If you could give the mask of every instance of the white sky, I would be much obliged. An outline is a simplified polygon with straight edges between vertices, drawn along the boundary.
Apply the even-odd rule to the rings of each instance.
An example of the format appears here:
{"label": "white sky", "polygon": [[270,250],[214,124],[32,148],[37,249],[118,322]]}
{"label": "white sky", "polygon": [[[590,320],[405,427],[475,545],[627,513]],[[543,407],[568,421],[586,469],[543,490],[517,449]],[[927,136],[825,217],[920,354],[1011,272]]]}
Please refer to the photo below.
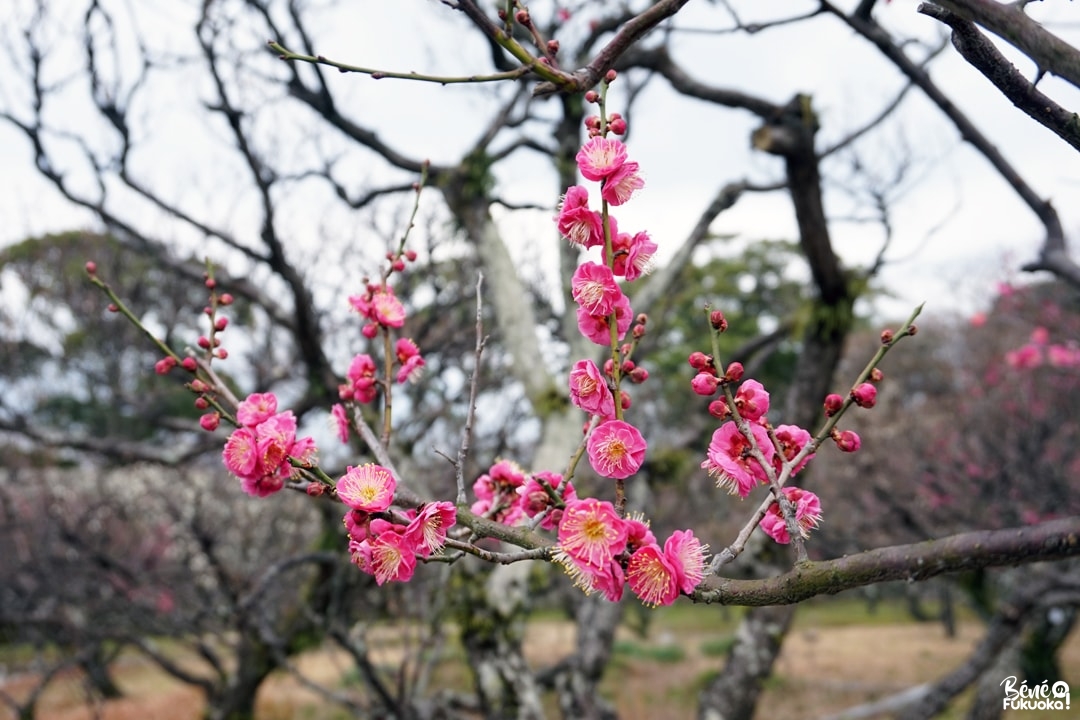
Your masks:
{"label": "white sky", "polygon": [[[1020,200],[917,90],[912,90],[895,122],[859,145],[861,161],[887,169],[891,159],[906,158],[912,163],[911,178],[891,209],[894,234],[883,282],[898,299],[881,306],[894,316],[927,299],[927,313],[957,307],[969,310],[985,300],[994,283],[1036,255],[1042,228]],[[740,89],[781,104],[798,92],[810,93],[822,120],[822,146],[857,127],[894,96],[903,80],[866,42],[831,17],[751,36],[687,34],[677,36],[676,55],[703,81]],[[631,157],[640,162],[649,186],[618,213],[621,228],[648,229],[665,255],[685,236],[708,201],[723,183],[744,178],[765,183],[780,178],[778,160],[749,150],[749,134],[758,122],[748,114],[680,99],[661,80],[644,93],[632,118]],[[218,160],[228,139],[218,118],[209,126],[197,108],[207,96],[205,81],[178,72],[137,113],[149,145],[134,167],[179,201],[206,212],[241,235],[257,236],[251,198],[229,192],[241,172],[232,161]],[[466,73],[488,70],[488,50],[470,39],[464,19],[434,0],[315,2],[319,52],[342,61],[388,69]],[[491,91],[330,74],[330,81],[383,139],[416,156],[451,161],[471,142],[491,106]],[[1071,202],[1080,181],[1080,155],[1013,107],[948,47],[933,65],[932,75],[1040,194],[1053,200],[1070,238],[1080,232],[1080,203]],[[88,214],[72,209],[35,172],[30,148],[21,134],[0,121],[0,243],[93,223]],[[795,222],[786,196],[747,196],[714,223],[713,231],[743,238],[793,236]],[[192,2],[113,3],[117,7],[139,6],[139,35],[147,42],[190,51]],[[557,194],[551,170],[535,155],[521,154],[499,171],[501,193],[511,200],[554,205]],[[518,258],[551,270],[551,213],[538,211],[507,216],[505,226]],[[327,208],[318,193],[299,191],[289,204],[289,225],[297,236],[317,247],[329,223],[340,229],[350,215]],[[849,265],[866,262],[878,252],[882,239],[880,225],[837,223],[832,226],[838,250]],[[932,38],[940,32],[935,22],[914,12],[917,3],[895,0],[878,8],[878,19],[891,28]],[[1029,8],[1065,38],[1080,44],[1080,27],[1072,3],[1032,4]],[[727,18],[711,3],[693,2],[676,18],[680,28],[725,27]],[[52,69],[56,80],[70,76],[80,63],[79,46],[57,29],[52,43],[60,60]],[[18,41],[17,26],[30,16],[30,0],[14,0],[15,10],[0,10],[0,25],[10,53]],[[90,118],[80,107],[78,83],[71,85],[60,117],[74,129],[84,129]],[[1067,108],[1080,108],[1080,90],[1048,77],[1039,87]],[[24,96],[13,68],[0,77],[0,107],[17,106]],[[79,0],[48,0],[61,17],[78,24],[84,10]],[[836,217],[848,213],[843,193],[829,185],[828,210]],[[351,170],[356,183],[380,178],[386,173],[375,164]],[[301,163],[308,146],[283,144],[281,152]],[[619,111],[624,98],[617,83],[610,97],[610,110]],[[814,3],[779,3],[793,13]],[[183,229],[162,228],[167,236],[188,237]],[[1032,76],[1030,62],[1016,58],[1019,69]],[[762,3],[736,2],[735,7],[753,9]],[[538,15],[545,3],[531,4]],[[268,123],[263,132],[280,132]]]}

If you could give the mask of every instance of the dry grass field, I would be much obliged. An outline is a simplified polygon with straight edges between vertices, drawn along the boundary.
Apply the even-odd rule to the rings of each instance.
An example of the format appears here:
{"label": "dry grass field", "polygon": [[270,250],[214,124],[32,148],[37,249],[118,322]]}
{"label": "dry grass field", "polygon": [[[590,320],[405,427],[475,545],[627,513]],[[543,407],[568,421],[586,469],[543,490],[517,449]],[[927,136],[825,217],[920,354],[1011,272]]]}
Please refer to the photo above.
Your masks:
{"label": "dry grass field", "polygon": [[[821,613],[801,611],[756,715],[761,720],[811,720],[856,704],[875,700],[936,677],[961,662],[980,637],[981,625],[970,620],[961,624],[958,638],[946,639],[940,624],[916,624],[895,613],[868,617],[860,606],[840,604]],[[604,694],[614,699],[624,720],[655,720],[693,718],[697,692],[720,667],[734,621],[704,607],[656,614],[645,638],[626,632],[618,642],[616,657],[605,678]],[[89,708],[80,678],[73,675],[56,680],[39,704],[39,720],[198,720],[202,712],[201,694],[170,679],[140,657],[124,657],[115,676],[127,697]],[[284,673],[265,683],[258,699],[258,717],[262,720],[344,720],[346,713],[328,705]],[[532,623],[527,642],[529,661],[539,666],[571,651],[573,626],[556,619]],[[1075,631],[1064,651],[1062,665],[1076,697],[1073,712],[1010,713],[1007,720],[1060,720],[1080,716],[1080,636]],[[299,660],[306,675],[322,683],[339,686],[351,673],[346,657],[332,652],[313,652]],[[445,682],[463,682],[461,661],[451,661],[443,669]],[[11,678],[2,689],[17,696],[30,678]],[[947,718],[963,718],[963,707],[950,709]],[[393,649],[381,659],[393,664]],[[12,717],[0,708],[0,719]]]}

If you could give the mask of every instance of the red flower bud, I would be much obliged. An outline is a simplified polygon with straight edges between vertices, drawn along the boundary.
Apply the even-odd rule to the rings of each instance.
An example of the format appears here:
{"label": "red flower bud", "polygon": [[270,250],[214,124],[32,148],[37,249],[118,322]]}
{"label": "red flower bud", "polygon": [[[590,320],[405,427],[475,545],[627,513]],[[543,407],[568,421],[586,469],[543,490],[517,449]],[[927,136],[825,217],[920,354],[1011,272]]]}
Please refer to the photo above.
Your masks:
{"label": "red flower bud", "polygon": [[223,316],[216,318],[214,325],[216,331],[223,331],[227,327],[228,323],[228,318]]}
{"label": "red flower bud", "polygon": [[609,85],[616,80],[617,74],[614,69],[610,69],[605,73],[604,79]]}
{"label": "red flower bud", "polygon": [[691,381],[691,388],[696,394],[707,397],[711,397],[715,393],[719,383],[718,378],[710,372],[702,371],[697,374]]}
{"label": "red flower bud", "polygon": [[204,349],[208,349],[211,347],[211,343],[209,339],[205,336],[200,336],[197,341],[197,343],[200,347]]}
{"label": "red flower bud", "polygon": [[90,275],[95,275],[97,268],[96,263],[92,261],[86,261],[85,268],[86,272]]}
{"label": "red flower bud", "polygon": [[195,359],[191,357],[185,357],[181,362],[181,366],[186,370],[190,372],[195,372],[197,369],[197,363]]}
{"label": "red flower bud", "polygon": [[644,368],[639,366],[633,369],[629,374],[631,381],[635,383],[642,383],[648,379],[649,375],[648,371]]}
{"label": "red flower bud", "polygon": [[209,402],[206,397],[202,396],[198,396],[194,402],[195,407],[200,410],[206,410],[209,406]]}
{"label": "red flower bud", "polygon": [[722,420],[730,416],[731,411],[725,399],[718,399],[711,402],[708,407],[708,411],[712,416]]}
{"label": "red flower bud", "polygon": [[724,332],[728,327],[728,323],[722,311],[716,310],[710,313],[710,323],[713,328],[719,332]]}
{"label": "red flower bud", "polygon": [[609,130],[616,135],[621,136],[625,134],[627,129],[627,124],[625,120],[620,118],[609,121]]}
{"label": "red flower bud", "polygon": [[213,290],[216,286],[216,281],[212,278],[207,278],[204,282],[205,286],[209,289]]}
{"label": "red flower bud", "polygon": [[399,272],[404,271],[405,267],[405,263],[401,258],[394,260],[391,266],[394,271]]}
{"label": "red flower bud", "polygon": [[378,332],[378,325],[373,323],[364,326],[361,331],[364,336],[369,339],[373,339],[377,336]]}
{"label": "red flower bud", "polygon": [[824,408],[826,417],[830,417],[836,414],[842,407],[844,400],[839,394],[833,393],[826,396],[824,403]]}
{"label": "red flower bud", "polygon": [[635,324],[632,329],[632,337],[637,340],[640,340],[644,335],[646,331],[646,327],[641,324]]}
{"label": "red flower bud", "polygon": [[699,351],[694,351],[688,358],[689,364],[695,369],[699,371],[713,371],[712,358]]}
{"label": "red flower bud", "polygon": [[624,390],[620,390],[620,402],[622,410],[626,410],[630,408],[632,403],[630,395]]}
{"label": "red flower bud", "polygon": [[414,262],[417,258],[417,254],[414,250],[410,249],[405,251],[405,256],[406,260],[410,262]]}
{"label": "red flower bud", "polygon": [[156,362],[154,367],[157,375],[166,375],[177,365],[176,360],[171,356],[167,356]]}
{"label": "red flower bud", "polygon": [[233,296],[229,293],[224,293],[219,296],[218,302],[220,304],[218,305],[227,306],[231,305],[234,301]]}
{"label": "red flower bud", "polygon": [[635,369],[636,365],[632,360],[624,360],[621,366],[621,372],[624,376],[630,373]]}
{"label": "red flower bud", "polygon": [[875,407],[877,390],[874,385],[868,382],[864,382],[851,391],[851,395],[855,403],[861,407],[868,408]]}
{"label": "red flower bud", "polygon": [[199,421],[200,425],[204,430],[212,432],[218,428],[220,421],[220,414],[216,412],[208,413],[201,416]]}
{"label": "red flower bud", "polygon": [[879,368],[875,367],[871,371],[869,378],[870,382],[879,383],[884,379],[884,374]]}
{"label": "red flower bud", "polygon": [[832,436],[838,448],[843,452],[855,452],[861,447],[861,438],[853,431],[847,430],[839,432],[834,430]]}
{"label": "red flower bud", "polygon": [[880,336],[880,340],[883,345],[887,345],[893,342],[894,337],[894,333],[892,329],[887,329],[882,331]]}
{"label": "red flower bud", "polygon": [[110,303],[107,307],[107,311],[113,313],[119,312],[119,307],[114,303]]}
{"label": "red flower bud", "polygon": [[224,348],[220,348],[215,351],[215,356],[222,360],[227,359],[228,355],[228,351]]}
{"label": "red flower bud", "polygon": [[206,383],[198,379],[196,379],[191,382],[189,386],[191,390],[195,392],[200,393],[208,392],[210,388]]}
{"label": "red flower bud", "polygon": [[558,53],[560,46],[559,40],[554,39],[546,41],[547,50],[550,54],[554,55]]}
{"label": "red flower bud", "polygon": [[738,382],[743,376],[744,372],[744,368],[742,364],[738,362],[731,362],[729,365],[725,373],[725,380],[732,382]]}
{"label": "red flower bud", "polygon": [[313,497],[317,497],[323,495],[326,489],[326,486],[319,482],[309,482],[305,489],[306,494]]}

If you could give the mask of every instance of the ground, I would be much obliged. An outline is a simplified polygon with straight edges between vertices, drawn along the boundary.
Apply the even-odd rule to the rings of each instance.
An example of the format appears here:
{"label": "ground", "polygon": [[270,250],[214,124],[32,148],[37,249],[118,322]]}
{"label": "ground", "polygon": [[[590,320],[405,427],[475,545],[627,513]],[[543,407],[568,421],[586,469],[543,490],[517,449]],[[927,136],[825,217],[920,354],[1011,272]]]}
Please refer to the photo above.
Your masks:
{"label": "ground", "polygon": [[[946,638],[940,625],[914,622],[890,610],[867,616],[864,606],[848,603],[802,612],[787,642],[756,716],[762,720],[819,718],[856,704],[868,702],[940,676],[964,659],[983,633],[980,624],[970,619],[961,624],[957,638]],[[616,657],[605,679],[604,693],[616,700],[622,720],[657,720],[693,718],[698,692],[721,665],[723,652],[730,643],[734,617],[720,608],[690,608],[654,615],[645,638],[627,631],[618,640]],[[70,676],[56,682],[39,705],[39,720],[198,720],[203,705],[199,693],[165,677],[141,658],[125,657],[116,675],[128,697],[89,709],[79,677]],[[259,720],[337,720],[348,716],[327,706],[290,676],[274,676],[261,690],[258,703]],[[569,651],[573,638],[573,625],[555,618],[532,623],[527,642],[529,661],[538,666]],[[332,652],[313,652],[301,659],[303,671],[319,681],[333,683],[349,675],[347,658]],[[1080,708],[1080,634],[1075,632],[1063,652],[1062,665]],[[1009,712],[1006,720],[1060,720],[1080,716],[1080,709],[1069,712]],[[9,678],[2,690],[17,694],[32,678]],[[963,718],[962,708],[956,708],[944,717]],[[12,717],[0,708],[0,720]]]}

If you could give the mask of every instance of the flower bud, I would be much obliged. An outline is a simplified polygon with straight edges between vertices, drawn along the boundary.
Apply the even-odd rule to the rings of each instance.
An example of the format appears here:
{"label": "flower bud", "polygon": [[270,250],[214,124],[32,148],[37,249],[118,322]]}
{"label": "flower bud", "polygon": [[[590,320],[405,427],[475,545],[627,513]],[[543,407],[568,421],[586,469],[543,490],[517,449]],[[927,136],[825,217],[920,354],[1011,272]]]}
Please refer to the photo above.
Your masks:
{"label": "flower bud", "polygon": [[397,272],[402,272],[405,268],[405,262],[400,258],[393,261],[391,265],[392,269]]}
{"label": "flower bud", "polygon": [[107,311],[112,313],[116,313],[119,312],[119,307],[114,303],[110,303],[107,307]]}
{"label": "flower bud", "polygon": [[211,347],[211,343],[208,337],[204,336],[200,336],[197,341],[198,346],[204,349],[208,349]]}
{"label": "flower bud", "polygon": [[712,416],[722,420],[730,416],[731,411],[725,399],[716,399],[711,402],[708,407],[708,411]]}
{"label": "flower bud", "polygon": [[200,410],[206,410],[209,406],[209,402],[206,397],[202,396],[198,396],[194,402],[195,407]]}
{"label": "flower bud", "polygon": [[630,409],[632,403],[630,395],[624,390],[620,390],[620,400],[621,408],[624,410]]}
{"label": "flower bud", "polygon": [[548,53],[553,55],[557,54],[560,48],[560,42],[556,39],[548,40],[546,45]]}
{"label": "flower bud", "polygon": [[824,408],[826,417],[831,417],[841,410],[844,400],[839,394],[833,393],[826,396],[824,403]]}
{"label": "flower bud", "polygon": [[322,495],[325,493],[326,487],[323,483],[317,482],[309,482],[305,489],[306,494],[313,497],[317,497]]}
{"label": "flower bud", "polygon": [[729,365],[725,373],[725,380],[732,382],[738,382],[743,376],[744,372],[744,368],[742,364],[738,362],[731,362]]}
{"label": "flower bud", "polygon": [[645,335],[646,329],[644,325],[640,324],[635,324],[632,329],[632,336],[635,340],[639,340]]}
{"label": "flower bud", "polygon": [[609,121],[609,130],[616,135],[621,136],[625,134],[627,129],[627,124],[625,120],[621,118],[617,118]]}
{"label": "flower bud", "polygon": [[887,345],[893,342],[894,338],[894,333],[892,329],[887,329],[882,331],[880,336],[880,340],[883,345]]}
{"label": "flower bud", "polygon": [[917,326],[915,324],[911,324],[908,329],[908,336],[913,337],[917,334],[918,330]]}
{"label": "flower bud", "polygon": [[853,431],[848,430],[837,432],[835,429],[832,436],[838,448],[843,452],[855,452],[861,447],[861,438]]}
{"label": "flower bud", "polygon": [[718,310],[710,312],[710,323],[713,328],[719,332],[724,332],[728,327],[728,323],[723,313]]}
{"label": "flower bud", "polygon": [[228,351],[224,348],[218,348],[215,352],[215,356],[222,360],[227,359],[228,355]]}
{"label": "flower bud", "polygon": [[716,391],[719,384],[718,378],[713,373],[701,371],[691,380],[691,388],[696,394],[707,397],[711,397]]}
{"label": "flower bud", "polygon": [[197,369],[197,363],[195,359],[191,357],[185,357],[181,362],[181,366],[186,370],[190,372],[195,372]]}
{"label": "flower bud", "polygon": [[95,262],[91,261],[87,261],[85,265],[85,269],[87,273],[92,276],[96,274],[97,267]]}
{"label": "flower bud", "polygon": [[635,369],[636,365],[632,360],[624,360],[621,366],[621,371],[622,375],[626,375],[630,373]]}
{"label": "flower bud", "polygon": [[642,325],[646,325],[648,321],[648,315],[645,313],[640,313],[635,317],[635,322]]}
{"label": "flower bud", "polygon": [[189,386],[191,390],[197,393],[204,393],[210,391],[211,388],[204,382],[199,379],[196,379],[191,382]]}
{"label": "flower bud", "polygon": [[864,408],[872,408],[876,403],[877,388],[869,382],[865,382],[852,389],[851,396],[856,404]]}
{"label": "flower bud", "polygon": [[231,305],[234,301],[234,297],[229,293],[224,293],[219,296],[218,302],[220,304],[218,305],[227,306]]}
{"label": "flower bud", "polygon": [[199,421],[200,425],[204,430],[212,432],[218,428],[220,421],[220,415],[217,411],[216,412],[208,413],[201,416]]}
{"label": "flower bud", "polygon": [[649,375],[648,371],[644,368],[640,366],[636,366],[629,374],[631,381],[639,384],[644,382],[648,379]]}
{"label": "flower bud", "polygon": [[[584,98],[586,102],[591,103],[596,103],[599,99],[599,94],[595,91],[591,90],[585,93]],[[588,122],[586,122],[586,126],[589,127]]]}
{"label": "flower bud", "polygon": [[361,331],[364,336],[368,339],[373,339],[377,336],[378,332],[378,324],[371,323],[364,326]]}
{"label": "flower bud", "polygon": [[228,318],[223,316],[216,318],[214,325],[215,330],[220,332],[226,328],[228,324]]}
{"label": "flower bud", "polygon": [[416,261],[417,257],[417,253],[411,249],[405,250],[405,257],[408,262],[412,262]]}
{"label": "flower bud", "polygon": [[177,365],[176,360],[171,356],[167,356],[156,362],[154,367],[157,375],[166,375]]}
{"label": "flower bud", "polygon": [[879,368],[875,367],[871,371],[869,378],[870,381],[874,383],[880,383],[884,378],[884,374]]}
{"label": "flower bud", "polygon": [[689,364],[695,369],[701,371],[712,371],[712,358],[699,351],[694,351],[688,358]]}
{"label": "flower bud", "polygon": [[531,18],[529,12],[526,10],[518,10],[515,14],[515,21],[525,27],[531,27]]}
{"label": "flower bud", "polygon": [[613,69],[609,69],[605,74],[604,79],[609,85],[614,82],[617,76],[617,72]]}
{"label": "flower bud", "polygon": [[205,279],[204,283],[207,288],[213,290],[216,286],[216,280],[209,277]]}

